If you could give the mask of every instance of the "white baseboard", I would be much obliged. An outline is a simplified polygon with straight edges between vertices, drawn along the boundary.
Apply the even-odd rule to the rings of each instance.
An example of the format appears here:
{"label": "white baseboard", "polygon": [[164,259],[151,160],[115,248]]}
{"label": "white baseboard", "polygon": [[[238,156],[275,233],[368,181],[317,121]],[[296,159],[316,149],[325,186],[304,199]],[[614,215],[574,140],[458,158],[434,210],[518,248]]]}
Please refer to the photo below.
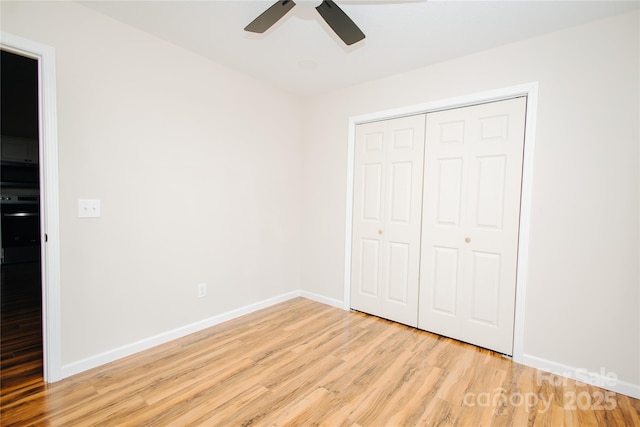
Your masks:
{"label": "white baseboard", "polygon": [[327,305],[343,309],[346,307],[343,301],[330,298],[317,294],[305,291],[300,291],[300,296],[304,298],[308,299]]}
{"label": "white baseboard", "polygon": [[[60,379],[68,377],[171,341],[236,318],[297,297],[301,297],[334,307],[345,309],[345,302],[302,290],[297,290],[251,304],[175,329],[84,359],[67,365],[62,366]],[[524,354],[522,364],[547,372],[593,385],[638,399],[640,399],[640,385],[627,382],[615,378],[615,373],[609,373],[603,369],[599,372],[593,372]],[[539,379],[541,381],[550,380],[542,372]]]}
{"label": "white baseboard", "polygon": [[[604,367],[598,372],[591,372],[585,369],[565,365],[537,357],[524,354],[522,364],[544,371],[592,385],[638,399],[640,399],[640,385],[619,380],[614,372],[608,372]],[[552,380],[541,373],[538,380],[541,381]]]}
{"label": "white baseboard", "polygon": [[62,366],[61,379],[65,378],[151,348],[219,324],[273,305],[301,296],[331,305],[333,304],[324,301],[331,301],[330,299],[297,290],[229,311],[206,319],[150,337],[70,364]]}

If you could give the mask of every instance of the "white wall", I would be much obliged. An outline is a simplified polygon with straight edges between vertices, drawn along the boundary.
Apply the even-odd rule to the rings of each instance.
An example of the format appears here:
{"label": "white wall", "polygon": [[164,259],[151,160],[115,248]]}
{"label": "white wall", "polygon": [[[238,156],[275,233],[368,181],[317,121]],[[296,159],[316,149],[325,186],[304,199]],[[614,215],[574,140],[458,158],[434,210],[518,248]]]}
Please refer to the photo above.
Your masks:
{"label": "white wall", "polygon": [[527,283],[524,352],[528,362],[599,372],[615,373],[621,381],[640,391],[639,242],[639,115],[639,16],[636,12],[554,33],[328,94],[311,98],[306,101],[304,182],[302,282],[305,290],[343,300],[348,124],[349,117],[538,81],[539,85],[538,119],[536,132],[531,229]]}
{"label": "white wall", "polygon": [[[53,47],[56,52],[59,136],[62,334],[62,362],[65,366],[240,307],[299,289],[301,240],[300,100],[80,6],[69,2],[2,3],[2,30]],[[98,219],[77,219],[77,198],[100,198],[103,216]],[[208,282],[208,297],[196,298],[196,284]]]}

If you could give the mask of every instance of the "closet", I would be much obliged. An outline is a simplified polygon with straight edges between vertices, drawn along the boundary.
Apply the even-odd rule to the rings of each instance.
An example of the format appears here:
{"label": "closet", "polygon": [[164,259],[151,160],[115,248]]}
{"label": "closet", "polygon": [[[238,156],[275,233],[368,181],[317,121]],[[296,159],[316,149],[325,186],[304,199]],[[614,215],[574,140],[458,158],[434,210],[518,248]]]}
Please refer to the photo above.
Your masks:
{"label": "closet", "polygon": [[526,98],[520,97],[506,100],[388,120],[356,125],[350,298],[351,308],[507,354],[512,354],[516,273]]}

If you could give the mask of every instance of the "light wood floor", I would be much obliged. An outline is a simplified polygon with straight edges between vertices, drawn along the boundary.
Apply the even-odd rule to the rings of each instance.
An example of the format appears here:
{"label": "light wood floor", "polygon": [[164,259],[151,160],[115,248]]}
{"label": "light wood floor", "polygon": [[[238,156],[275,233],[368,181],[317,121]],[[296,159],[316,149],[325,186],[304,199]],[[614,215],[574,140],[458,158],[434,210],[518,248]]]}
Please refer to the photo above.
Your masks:
{"label": "light wood floor", "polygon": [[482,425],[513,426],[539,425],[544,426],[627,426],[640,425],[640,401],[619,394],[605,395],[605,390],[539,374],[536,370],[516,364],[492,352],[360,313],[348,312],[301,298],[297,298],[78,375],[50,385],[26,383],[23,388],[10,381],[10,387],[2,389],[2,425],[85,426],[263,426],[269,425],[380,426],[478,426]]}

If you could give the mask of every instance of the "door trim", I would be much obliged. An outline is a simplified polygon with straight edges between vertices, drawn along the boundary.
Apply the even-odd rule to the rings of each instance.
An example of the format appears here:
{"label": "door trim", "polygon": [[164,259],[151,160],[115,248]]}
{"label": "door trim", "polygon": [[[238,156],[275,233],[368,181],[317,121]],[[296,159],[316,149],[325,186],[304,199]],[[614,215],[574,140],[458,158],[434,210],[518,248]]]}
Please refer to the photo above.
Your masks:
{"label": "door trim", "polygon": [[42,303],[43,366],[44,382],[52,383],[62,379],[61,360],[61,323],[60,278],[59,218],[58,161],[55,56],[54,48],[3,32],[0,35],[0,45],[3,49],[38,61],[38,70],[39,148],[40,190],[42,203],[40,207],[41,227],[41,261],[43,302]]}
{"label": "door trim", "polygon": [[358,124],[450,109],[503,100],[523,96],[527,96],[525,123],[524,148],[522,178],[522,191],[521,195],[515,306],[513,352],[513,360],[518,363],[524,363],[524,337],[526,285],[529,252],[531,207],[533,184],[533,168],[538,95],[538,81],[525,84],[498,89],[410,106],[350,117],[348,133],[346,212],[345,255],[344,288],[344,310],[350,310],[351,245],[353,213],[355,142],[355,129]]}

